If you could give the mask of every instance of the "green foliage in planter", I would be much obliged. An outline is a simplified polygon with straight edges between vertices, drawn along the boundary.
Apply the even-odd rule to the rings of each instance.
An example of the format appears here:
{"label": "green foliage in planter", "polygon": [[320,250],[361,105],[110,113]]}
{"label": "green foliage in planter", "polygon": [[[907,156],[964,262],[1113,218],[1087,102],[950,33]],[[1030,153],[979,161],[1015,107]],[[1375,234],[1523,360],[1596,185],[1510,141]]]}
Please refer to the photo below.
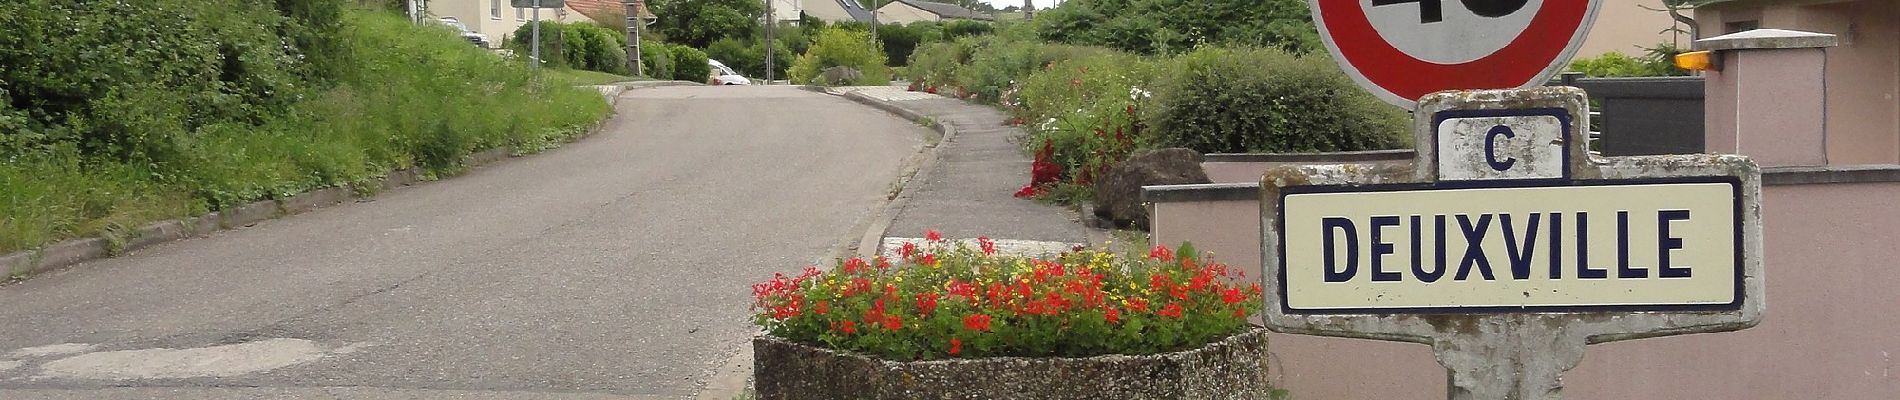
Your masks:
{"label": "green foliage in planter", "polygon": [[797,277],[781,275],[754,286],[756,323],[780,338],[903,361],[996,356],[1054,356],[1077,357],[1110,354],[1151,354],[1199,347],[1247,329],[1247,318],[1262,308],[1259,284],[1246,284],[1234,269],[1208,260],[1184,244],[1178,257],[1166,247],[1157,247],[1147,255],[1119,255],[1087,248],[1044,259],[996,255],[993,241],[980,237],[975,248],[963,243],[951,244],[929,231],[924,245],[906,244],[900,251],[901,260],[848,259],[827,272],[811,267]]}
{"label": "green foliage in planter", "polygon": [[1590,77],[1645,77],[1668,76],[1688,76],[1690,72],[1674,66],[1674,56],[1684,51],[1669,43],[1663,43],[1646,49],[1643,55],[1635,57],[1612,51],[1595,57],[1574,60],[1569,67],[1570,71],[1582,73]]}
{"label": "green foliage in planter", "polygon": [[885,55],[875,47],[869,32],[832,27],[819,31],[807,53],[800,56],[795,60],[787,75],[796,83],[818,83],[820,75],[825,69],[841,66],[857,69],[863,75],[854,85],[881,85],[889,82],[890,73],[886,65]]}
{"label": "green foliage in planter", "polygon": [[1171,72],[1157,82],[1155,91],[1156,103],[1148,117],[1157,133],[1157,145],[1164,147],[1184,147],[1207,153],[1277,152],[1321,152],[1387,149],[1403,147],[1409,119],[1406,113],[1365,93],[1324,54],[1299,56],[1272,49],[1234,49],[1204,48],[1174,60],[1168,68]]}
{"label": "green foliage in planter", "polygon": [[710,68],[707,55],[698,49],[682,45],[680,46],[670,46],[669,50],[673,66],[671,79],[680,81],[701,82],[708,82],[710,78]]}

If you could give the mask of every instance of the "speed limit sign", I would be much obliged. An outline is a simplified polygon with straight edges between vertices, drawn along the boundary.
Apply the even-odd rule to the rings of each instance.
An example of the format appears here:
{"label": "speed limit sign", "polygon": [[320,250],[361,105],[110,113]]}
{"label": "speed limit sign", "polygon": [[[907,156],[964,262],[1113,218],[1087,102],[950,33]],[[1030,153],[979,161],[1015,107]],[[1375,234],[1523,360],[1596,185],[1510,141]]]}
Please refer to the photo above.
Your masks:
{"label": "speed limit sign", "polygon": [[1345,71],[1368,90],[1389,103],[1410,109],[1421,96],[1437,91],[1457,89],[1505,89],[1537,86],[1562,69],[1581,43],[1595,17],[1600,0],[1309,0],[1315,22],[1328,49]]}

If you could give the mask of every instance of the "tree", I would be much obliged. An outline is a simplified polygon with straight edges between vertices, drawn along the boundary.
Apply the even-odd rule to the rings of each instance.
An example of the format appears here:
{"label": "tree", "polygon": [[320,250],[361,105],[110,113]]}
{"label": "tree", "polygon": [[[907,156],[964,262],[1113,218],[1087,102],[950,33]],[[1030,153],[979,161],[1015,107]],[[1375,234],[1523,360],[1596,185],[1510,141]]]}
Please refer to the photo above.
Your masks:
{"label": "tree", "polygon": [[764,14],[764,3],[756,0],[650,0],[649,7],[659,20],[650,28],[674,42],[686,44],[698,48],[705,48],[713,42],[725,38],[754,38],[760,29],[757,19]]}

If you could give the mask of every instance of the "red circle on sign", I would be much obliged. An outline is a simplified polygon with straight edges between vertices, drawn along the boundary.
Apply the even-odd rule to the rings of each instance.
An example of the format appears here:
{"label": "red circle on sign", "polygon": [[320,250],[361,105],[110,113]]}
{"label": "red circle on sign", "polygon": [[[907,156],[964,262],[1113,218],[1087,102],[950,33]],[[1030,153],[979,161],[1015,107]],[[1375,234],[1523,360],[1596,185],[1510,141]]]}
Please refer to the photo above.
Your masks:
{"label": "red circle on sign", "polygon": [[1360,0],[1313,0],[1314,14],[1329,47],[1343,67],[1373,89],[1385,91],[1380,96],[1391,102],[1403,101],[1405,106],[1432,92],[1457,89],[1501,89],[1528,86],[1549,78],[1548,74],[1581,42],[1586,22],[1591,19],[1594,0],[1546,0],[1527,27],[1505,46],[1490,54],[1468,62],[1453,64],[1443,64],[1421,60],[1396,48],[1379,34],[1367,17]]}

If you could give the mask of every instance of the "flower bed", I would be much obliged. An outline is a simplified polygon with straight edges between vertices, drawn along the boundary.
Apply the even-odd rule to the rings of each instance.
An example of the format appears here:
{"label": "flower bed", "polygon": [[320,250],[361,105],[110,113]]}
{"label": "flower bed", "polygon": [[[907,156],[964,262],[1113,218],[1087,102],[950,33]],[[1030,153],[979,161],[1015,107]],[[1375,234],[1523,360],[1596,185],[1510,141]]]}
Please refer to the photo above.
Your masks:
{"label": "flower bed", "polygon": [[[1264,381],[1248,377],[1262,370],[1230,366],[1264,355],[1264,346],[1238,345],[1249,350],[1217,350],[1220,366],[1197,362],[1212,345],[1256,331],[1246,321],[1263,306],[1259,284],[1240,284],[1241,272],[1209,261],[1184,244],[1179,253],[1159,245],[1146,255],[1124,256],[1086,247],[1046,258],[996,255],[994,243],[981,237],[975,247],[948,242],[930,231],[924,244],[908,243],[898,250],[899,259],[847,259],[828,272],[811,266],[798,276],[779,275],[753,287],[758,312],[754,320],[770,334],[755,343],[761,397],[823,398],[816,393],[764,395],[775,390],[797,392],[797,388],[874,388],[895,397],[938,397],[937,389],[976,394],[990,389],[966,388],[987,369],[1013,364],[1030,378],[996,381],[1005,386],[1047,381],[1050,377],[1120,376],[1142,370],[1175,382],[1209,374],[1234,377],[1263,390]],[[1102,366],[1114,360],[1145,360],[1147,367],[1126,370]],[[1009,361],[994,357],[1065,357],[1065,362],[1050,364],[1032,358]],[[912,364],[942,359],[985,359],[980,363]],[[810,373],[823,370],[855,371],[880,377]],[[1144,358],[1108,355],[1159,355]],[[1072,385],[1101,385],[1077,380]]]}

